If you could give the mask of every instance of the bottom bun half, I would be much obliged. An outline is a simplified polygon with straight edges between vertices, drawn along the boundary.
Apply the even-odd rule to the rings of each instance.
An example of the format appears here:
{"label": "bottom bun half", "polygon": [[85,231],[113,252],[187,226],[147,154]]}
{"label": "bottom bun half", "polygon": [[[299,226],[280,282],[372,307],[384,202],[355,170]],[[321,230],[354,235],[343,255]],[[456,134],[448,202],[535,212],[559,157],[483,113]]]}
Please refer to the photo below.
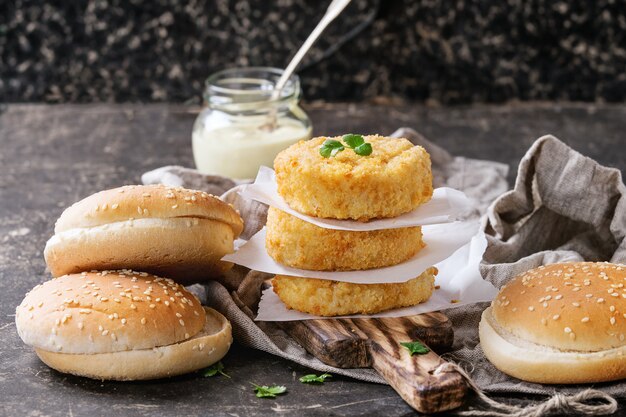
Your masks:
{"label": "bottom bun half", "polygon": [[198,370],[211,365],[223,358],[229,349],[232,342],[232,331],[231,326],[227,319],[215,310],[206,307],[206,322],[204,328],[195,336],[179,343],[147,349],[132,350],[108,353],[92,354],[67,354],[35,349],[36,353],[43,362],[52,368],[65,373],[97,379],[126,381],[135,380],[149,380],[180,375]]}
{"label": "bottom bun half", "polygon": [[572,350],[566,351],[532,343],[519,338],[498,326],[493,317],[489,306],[483,313],[479,326],[479,333],[482,350],[489,361],[501,371],[509,375],[525,381],[548,384],[571,384],[613,381],[626,378],[626,346],[593,352]]}

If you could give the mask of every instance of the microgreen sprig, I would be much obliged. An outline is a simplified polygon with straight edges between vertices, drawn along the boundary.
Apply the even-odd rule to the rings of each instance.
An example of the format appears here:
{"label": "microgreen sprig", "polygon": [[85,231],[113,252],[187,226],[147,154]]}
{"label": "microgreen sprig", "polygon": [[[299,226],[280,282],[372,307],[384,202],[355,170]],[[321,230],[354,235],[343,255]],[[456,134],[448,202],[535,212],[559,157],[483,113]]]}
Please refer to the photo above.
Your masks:
{"label": "microgreen sprig", "polygon": [[367,156],[371,154],[373,150],[372,145],[366,142],[363,136],[358,134],[347,134],[342,137],[342,139],[346,146],[337,140],[329,139],[325,140],[319,149],[320,155],[325,158],[337,156],[336,155],[347,147],[354,150],[355,153],[361,156]]}
{"label": "microgreen sprig", "polygon": [[274,385],[270,386],[260,386],[256,384],[252,383],[255,392],[258,398],[274,398],[278,395],[285,393],[288,389],[284,386],[278,386]]}
{"label": "microgreen sprig", "polygon": [[412,357],[415,354],[421,355],[430,352],[430,349],[420,342],[418,341],[414,341],[412,342],[402,342],[399,344],[407,349],[408,349]]}
{"label": "microgreen sprig", "polygon": [[327,378],[331,378],[332,376],[331,374],[325,373],[318,376],[314,374],[310,374],[303,376],[299,378],[299,381],[303,383],[324,383]]}
{"label": "microgreen sprig", "polygon": [[224,366],[221,361],[220,361],[215,364],[209,367],[203,371],[203,375],[206,377],[212,377],[218,374],[220,374],[228,378],[232,378],[230,376],[223,371],[224,370]]}

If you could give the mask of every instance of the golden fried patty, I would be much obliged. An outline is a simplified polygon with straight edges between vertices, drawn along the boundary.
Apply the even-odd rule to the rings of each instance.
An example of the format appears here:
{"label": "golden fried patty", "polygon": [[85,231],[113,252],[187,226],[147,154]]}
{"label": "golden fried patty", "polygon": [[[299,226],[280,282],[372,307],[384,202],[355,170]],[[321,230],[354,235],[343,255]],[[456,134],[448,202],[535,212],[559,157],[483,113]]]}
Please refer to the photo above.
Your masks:
{"label": "golden fried patty", "polygon": [[422,237],[421,227],[414,227],[357,232],[321,228],[275,208],[269,207],[267,221],[266,248],[270,256],[277,262],[292,267],[311,270],[359,270],[377,268],[394,265],[408,260],[425,246]]}
{"label": "golden fried patty", "polygon": [[327,280],[277,275],[272,282],[274,291],[288,308],[320,316],[332,316],[356,314],[371,314],[391,309],[415,305],[425,301],[429,299],[434,288],[434,278],[437,273],[437,268],[431,267],[416,278],[403,283],[375,284],[356,284]]}
{"label": "golden fried patty", "polygon": [[[422,147],[414,145],[406,139],[384,137],[374,135],[363,137],[372,145],[373,151],[370,156],[360,156],[350,149],[346,149],[333,157],[325,158],[320,155],[319,148],[328,137],[321,137],[299,142],[279,153],[274,162],[279,193],[293,209],[305,214],[322,218],[351,219],[365,221],[375,218],[391,218],[410,211],[431,199],[433,190],[430,155]],[[341,136],[329,139],[341,140]]]}

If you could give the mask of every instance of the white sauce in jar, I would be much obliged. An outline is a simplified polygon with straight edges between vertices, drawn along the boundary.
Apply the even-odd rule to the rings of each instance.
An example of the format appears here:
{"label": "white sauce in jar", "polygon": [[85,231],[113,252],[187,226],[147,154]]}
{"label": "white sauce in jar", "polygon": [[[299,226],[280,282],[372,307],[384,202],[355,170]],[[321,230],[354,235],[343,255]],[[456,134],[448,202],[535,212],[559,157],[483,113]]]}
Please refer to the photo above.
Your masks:
{"label": "white sauce in jar", "polygon": [[255,177],[261,165],[272,167],[274,159],[279,152],[300,140],[306,140],[311,138],[312,129],[296,120],[279,118],[276,129],[272,131],[262,129],[263,124],[254,121],[209,129],[198,127],[192,132],[192,142],[194,158],[197,169],[206,174],[226,176],[237,179],[249,179]]}

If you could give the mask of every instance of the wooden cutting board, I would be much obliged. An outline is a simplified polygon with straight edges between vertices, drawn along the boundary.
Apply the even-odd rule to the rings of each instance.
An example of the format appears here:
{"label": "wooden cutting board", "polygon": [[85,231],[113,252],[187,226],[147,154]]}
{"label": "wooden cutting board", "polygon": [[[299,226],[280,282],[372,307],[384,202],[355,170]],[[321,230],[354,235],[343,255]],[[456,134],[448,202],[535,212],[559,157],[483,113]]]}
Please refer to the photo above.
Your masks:
{"label": "wooden cutting board", "polygon": [[[424,413],[433,413],[452,409],[461,405],[466,391],[466,385],[461,375],[455,372],[437,373],[432,372],[445,361],[436,354],[433,350],[443,351],[449,348],[453,341],[453,331],[450,321],[444,314],[436,312],[407,317],[397,318],[333,319],[278,322],[280,326],[310,353],[326,364],[341,368],[374,368],[391,385],[406,402],[418,411]],[[427,354],[411,356],[408,350],[400,345],[400,342],[407,342],[420,340],[431,349]]]}

